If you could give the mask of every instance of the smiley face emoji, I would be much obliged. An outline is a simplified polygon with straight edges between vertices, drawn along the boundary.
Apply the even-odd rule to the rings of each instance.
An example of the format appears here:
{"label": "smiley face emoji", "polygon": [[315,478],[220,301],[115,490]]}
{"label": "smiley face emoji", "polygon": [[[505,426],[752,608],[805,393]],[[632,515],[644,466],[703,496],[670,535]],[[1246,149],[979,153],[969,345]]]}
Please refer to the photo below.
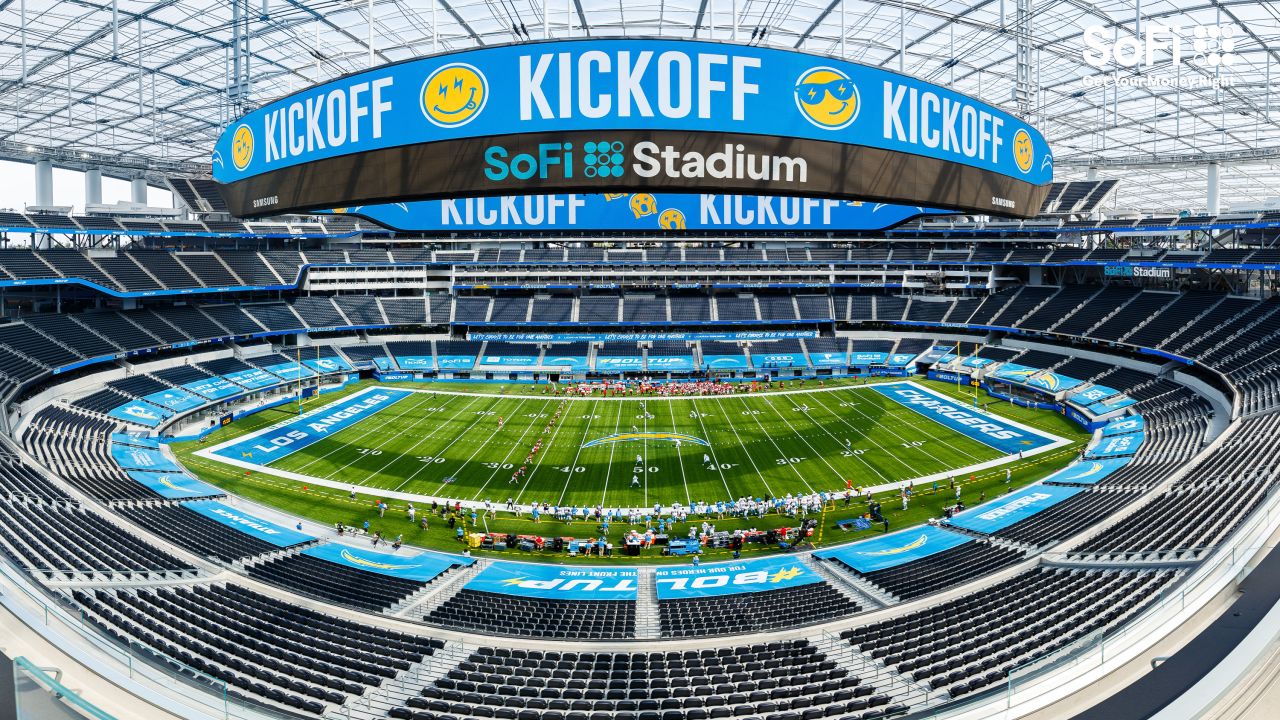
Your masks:
{"label": "smiley face emoji", "polygon": [[476,67],[463,63],[452,63],[440,67],[428,76],[420,91],[420,103],[423,114],[432,123],[441,127],[457,127],[466,124],[479,115],[486,105],[489,91],[486,77]]}
{"label": "smiley face emoji", "polygon": [[846,127],[856,119],[860,109],[860,97],[857,87],[844,72],[828,67],[815,67],[802,74],[795,83],[794,90],[796,106],[808,121],[823,129],[836,130]]}
{"label": "smiley face emoji", "polygon": [[1013,145],[1013,151],[1015,162],[1020,171],[1024,173],[1029,172],[1033,165],[1034,155],[1033,143],[1029,134],[1025,129],[1020,129],[1014,134]]}
{"label": "smiley face emoji", "polygon": [[244,170],[251,162],[254,152],[254,138],[252,130],[246,125],[242,124],[235,130],[232,140],[232,161],[237,170]]}

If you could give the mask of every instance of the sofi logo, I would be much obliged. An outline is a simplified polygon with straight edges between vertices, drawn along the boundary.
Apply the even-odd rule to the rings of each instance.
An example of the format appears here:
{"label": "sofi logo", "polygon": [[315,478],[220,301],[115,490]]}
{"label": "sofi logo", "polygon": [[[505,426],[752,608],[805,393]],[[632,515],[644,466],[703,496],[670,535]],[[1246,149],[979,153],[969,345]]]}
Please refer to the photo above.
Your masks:
{"label": "sofi logo", "polygon": [[1106,69],[1113,64],[1125,68],[1151,68],[1162,62],[1166,53],[1170,63],[1175,66],[1188,61],[1215,67],[1232,65],[1238,57],[1234,53],[1240,32],[1233,24],[1214,25],[1185,28],[1148,23],[1144,26],[1142,35],[1117,35],[1113,28],[1101,25],[1091,25],[1084,29],[1083,38],[1085,47],[1081,52],[1082,58],[1090,65],[1099,69]]}

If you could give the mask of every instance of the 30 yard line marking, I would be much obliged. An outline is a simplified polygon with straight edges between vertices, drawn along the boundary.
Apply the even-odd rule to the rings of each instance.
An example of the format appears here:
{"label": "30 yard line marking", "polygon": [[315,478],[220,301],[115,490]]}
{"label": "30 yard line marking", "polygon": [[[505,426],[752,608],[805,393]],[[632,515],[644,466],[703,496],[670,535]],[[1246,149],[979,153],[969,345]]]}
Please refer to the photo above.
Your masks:
{"label": "30 yard line marking", "polygon": [[[353,459],[324,476],[325,479],[330,479],[358,462],[367,455],[358,453]],[[411,432],[420,425],[430,419],[433,414],[429,413],[414,420],[412,424],[405,431]],[[388,443],[397,438],[401,437],[402,433],[393,433],[369,450],[379,450]],[[376,473],[368,475],[358,484],[364,486],[367,481],[375,476]],[[354,447],[355,443],[342,443],[341,448]],[[390,462],[394,462],[402,456],[397,454]],[[357,423],[356,428],[364,423]]]}
{"label": "30 yard line marking", "polygon": [[[873,466],[858,454],[854,453],[851,444],[847,447],[851,456],[863,464],[868,469],[886,482],[890,481]],[[811,416],[806,412],[804,414],[809,422],[818,427],[836,442],[839,447],[846,447],[821,423],[815,422]],[[787,395],[787,399],[792,403],[793,407],[800,407],[793,398]]]}
{"label": "30 yard line marking", "polygon": [[702,414],[698,409],[695,398],[691,402],[694,414],[698,419],[704,438],[708,441],[709,453],[726,489],[728,499],[733,497],[733,493],[728,484],[715,452],[715,446],[710,441],[710,436],[702,418]]}
{"label": "30 yard line marking", "polygon": [[[475,420],[458,434],[447,444],[439,450],[433,453],[433,457],[440,457],[451,447],[468,434],[469,431],[489,416],[485,414],[491,408],[503,401],[501,397],[486,405],[484,410],[477,411],[478,414]],[[421,472],[427,468],[427,464],[424,463],[397,486],[393,490],[398,491],[406,485]],[[442,488],[446,485],[442,483],[440,487]],[[467,461],[463,461],[465,466]]]}
{"label": "30 yard line marking", "polygon": [[[527,434],[537,425],[546,418],[534,417],[531,422],[527,424],[522,434],[513,442],[505,455],[496,464],[494,470],[481,486],[476,491],[472,498],[474,500],[478,499],[479,495],[498,473],[504,470],[502,467],[521,444]],[[545,414],[548,405],[550,405],[551,400],[547,399],[542,406],[534,414]]]}
{"label": "30 yard line marking", "polygon": [[[500,434],[500,431],[495,431],[487,434],[484,440],[462,463],[457,469],[445,476],[446,478],[459,476],[465,468],[496,436]],[[527,398],[521,398],[511,413],[514,416],[524,404]],[[423,466],[413,473],[406,481],[410,480],[419,472],[428,466],[424,462]],[[481,414],[472,427],[491,415]],[[436,492],[437,494],[446,487],[448,483],[442,482]],[[490,408],[495,406],[499,403],[495,403],[489,406]]]}
{"label": "30 yard line marking", "polygon": [[599,401],[597,400],[591,407],[588,412],[589,418],[583,432],[583,436],[580,441],[568,471],[566,480],[556,505],[562,504],[567,491],[575,473],[577,463],[582,451],[582,446],[587,441],[587,437],[591,426],[595,419]]}
{"label": "30 yard line marking", "polygon": [[[774,412],[787,426],[792,432],[794,436],[798,437],[832,472],[835,476],[837,483],[842,479],[843,474],[836,470],[826,459],[825,455],[819,453],[789,420],[767,398],[763,398],[765,402]],[[806,485],[812,493],[812,487],[806,482]]]}
{"label": "30 yard line marking", "polygon": [[[755,461],[754,455],[746,448],[739,433],[737,432],[735,423],[731,420],[729,415],[725,411],[723,403],[721,399],[717,396],[716,401],[726,422],[730,428],[738,442],[739,447],[743,449],[744,452],[756,473],[758,478],[764,486],[769,495],[773,496],[774,494],[767,481],[763,475]],[[730,492],[730,498],[734,494]]]}
{"label": "30 yard line marking", "polygon": [[[855,432],[859,432],[868,440],[882,453],[889,456],[905,468],[908,472],[908,477],[913,477],[914,469],[900,457],[898,453],[886,448],[865,429],[860,429],[847,421],[837,412],[831,409],[819,399],[815,397],[815,401],[825,409],[840,422]],[[866,415],[856,408],[856,401],[850,399],[847,406],[864,418],[869,419]],[[890,482],[899,482],[898,478],[888,479],[880,476]],[[878,423],[872,419],[873,426],[879,427]]]}

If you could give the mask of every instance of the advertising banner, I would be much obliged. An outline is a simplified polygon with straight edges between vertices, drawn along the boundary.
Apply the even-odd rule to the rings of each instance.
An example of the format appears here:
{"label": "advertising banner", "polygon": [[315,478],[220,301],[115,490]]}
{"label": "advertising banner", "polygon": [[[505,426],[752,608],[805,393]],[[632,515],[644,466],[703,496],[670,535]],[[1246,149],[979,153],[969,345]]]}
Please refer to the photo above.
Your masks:
{"label": "advertising banner", "polygon": [[1131,458],[1127,457],[1112,458],[1095,460],[1086,460],[1075,463],[1044,479],[1043,482],[1053,483],[1089,485],[1098,483],[1130,462]]}
{"label": "advertising banner", "polygon": [[152,405],[140,400],[136,400],[114,408],[107,413],[109,417],[153,428],[158,426],[165,420],[175,414],[173,411]]}
{"label": "advertising banner", "polygon": [[867,573],[900,565],[929,556],[974,540],[974,538],[929,525],[919,527],[828,550],[814,552],[815,557],[837,561],[860,573]]}
{"label": "advertising banner", "polygon": [[1000,498],[966,510],[955,516],[948,522],[952,525],[965,529],[986,534],[995,533],[1075,495],[1085,490],[1083,487],[1074,487],[1036,484]]}
{"label": "advertising banner", "polygon": [[473,559],[433,552],[399,555],[376,552],[335,543],[329,543],[305,549],[300,553],[336,564],[382,575],[426,583],[455,567],[467,566],[475,563]]}
{"label": "advertising banner", "polygon": [[701,565],[695,567],[659,568],[655,574],[658,601],[720,596],[785,589],[824,582],[821,577],[797,558],[789,557],[772,557],[753,560]]}
{"label": "advertising banner", "polygon": [[633,601],[637,598],[638,572],[633,568],[609,568],[586,566],[574,567],[539,565],[524,563],[494,562],[465,585],[465,589],[498,594],[559,600],[594,601]]}
{"label": "advertising banner", "polygon": [[183,469],[158,450],[112,442],[110,446],[110,453],[113,459],[123,469],[149,470],[159,472],[181,473]]}
{"label": "advertising banner", "polygon": [[265,105],[228,124],[211,155],[212,171],[233,214],[241,217],[419,199],[518,194],[632,192],[633,215],[656,214],[660,226],[678,231],[689,223],[678,207],[657,208],[653,192],[719,192],[864,200],[1029,217],[1037,212],[1052,180],[1053,157],[1040,131],[1007,112],[949,89],[880,68],[790,50],[693,40],[581,39],[487,47],[393,63],[311,87]]}
{"label": "advertising banner", "polygon": [[151,472],[131,470],[126,473],[132,479],[152,490],[162,497],[169,499],[188,499],[220,496],[226,494],[217,488],[207,484],[183,473],[165,472]]}
{"label": "advertising banner", "polygon": [[269,521],[258,518],[216,501],[183,502],[181,505],[208,518],[246,534],[279,547],[290,547],[315,540],[315,537],[277,525]]}

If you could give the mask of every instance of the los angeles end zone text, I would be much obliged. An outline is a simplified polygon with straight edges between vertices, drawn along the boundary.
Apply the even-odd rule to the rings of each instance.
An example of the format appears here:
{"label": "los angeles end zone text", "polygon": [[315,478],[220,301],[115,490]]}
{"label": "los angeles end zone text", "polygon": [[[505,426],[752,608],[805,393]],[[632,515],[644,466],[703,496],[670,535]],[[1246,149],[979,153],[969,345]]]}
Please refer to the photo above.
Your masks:
{"label": "los angeles end zone text", "polygon": [[663,190],[677,192],[750,190],[754,193],[840,197],[1033,215],[1052,177],[1052,157],[1041,134],[1015,117],[953,91],[876,68],[791,51],[676,40],[584,40],[480,49],[404,62],[346,77],[272,103],[232,124],[218,142],[211,162],[234,213],[246,215],[418,199],[522,192]]}
{"label": "los angeles end zone text", "polygon": [[547,426],[562,400],[544,396],[484,396],[422,392],[376,386],[286,421],[195,452],[198,457],[315,486],[327,485],[345,491],[352,485],[406,495],[502,501],[511,496],[524,502],[647,507],[655,503],[714,501],[729,498],[843,490],[845,481],[868,486],[882,486],[925,477],[944,479],[966,468],[997,465],[1016,457],[1050,451],[1071,442],[998,416],[971,410],[915,382],[896,383],[783,395],[631,400],[580,399],[566,402],[553,428]]}

